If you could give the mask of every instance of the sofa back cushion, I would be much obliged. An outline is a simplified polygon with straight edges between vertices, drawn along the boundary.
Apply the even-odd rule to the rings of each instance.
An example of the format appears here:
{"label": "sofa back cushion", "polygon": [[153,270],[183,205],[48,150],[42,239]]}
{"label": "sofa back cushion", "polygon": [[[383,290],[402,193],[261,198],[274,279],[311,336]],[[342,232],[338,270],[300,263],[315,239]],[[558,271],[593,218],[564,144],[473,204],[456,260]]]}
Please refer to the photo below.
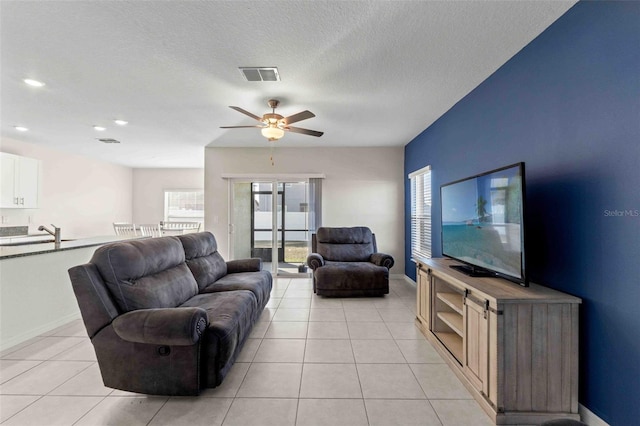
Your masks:
{"label": "sofa back cushion", "polygon": [[354,262],[368,261],[370,257],[374,252],[374,242],[371,230],[366,227],[335,228],[321,227],[317,230],[316,237],[316,252],[322,256],[325,260],[332,261],[356,261]]}
{"label": "sofa back cushion", "polygon": [[213,234],[209,232],[201,232],[177,236],[184,247],[186,262],[194,277],[200,290],[213,283],[227,274],[227,264],[220,254],[217,250],[217,243]]}
{"label": "sofa back cushion", "polygon": [[177,307],[198,293],[198,288],[195,280],[185,262],[184,250],[179,240],[174,237],[161,237],[108,244],[97,249],[90,261],[96,266],[121,311],[126,312],[139,309]]}

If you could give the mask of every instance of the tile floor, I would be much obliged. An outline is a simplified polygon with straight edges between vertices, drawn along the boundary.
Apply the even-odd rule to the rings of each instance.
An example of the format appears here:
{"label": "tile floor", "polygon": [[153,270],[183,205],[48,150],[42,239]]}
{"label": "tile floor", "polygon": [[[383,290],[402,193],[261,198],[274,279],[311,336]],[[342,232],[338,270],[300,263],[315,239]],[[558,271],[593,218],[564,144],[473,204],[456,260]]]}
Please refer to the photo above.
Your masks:
{"label": "tile floor", "polygon": [[148,396],[109,389],[103,386],[93,350],[82,323],[78,320],[3,352],[0,356],[0,424],[5,425],[172,425],[278,425],[488,425],[492,423],[434,349],[414,325],[415,287],[404,280],[392,280],[390,294],[383,298],[327,299],[313,295],[310,279],[279,278],[275,281],[271,300],[244,347],[236,363],[220,387],[203,391],[199,397],[170,397]]}

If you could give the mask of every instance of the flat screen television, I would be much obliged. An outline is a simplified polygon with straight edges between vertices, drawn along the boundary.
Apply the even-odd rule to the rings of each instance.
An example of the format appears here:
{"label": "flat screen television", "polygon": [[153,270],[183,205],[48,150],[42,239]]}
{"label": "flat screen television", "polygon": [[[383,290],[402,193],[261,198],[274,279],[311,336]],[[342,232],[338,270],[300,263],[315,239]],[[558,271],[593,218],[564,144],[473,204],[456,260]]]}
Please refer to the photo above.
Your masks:
{"label": "flat screen television", "polygon": [[444,256],[460,261],[463,265],[452,265],[452,267],[472,276],[495,276],[504,278],[524,286],[528,285],[525,263],[524,228],[524,206],[525,182],[524,163],[515,164],[449,183],[441,185],[442,252]]}

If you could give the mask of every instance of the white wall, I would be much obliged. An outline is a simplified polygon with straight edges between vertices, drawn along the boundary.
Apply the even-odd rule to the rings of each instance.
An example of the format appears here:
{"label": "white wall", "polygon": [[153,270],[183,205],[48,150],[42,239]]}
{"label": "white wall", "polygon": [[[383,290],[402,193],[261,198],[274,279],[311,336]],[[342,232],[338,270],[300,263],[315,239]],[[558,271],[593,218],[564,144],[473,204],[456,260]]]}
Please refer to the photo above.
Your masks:
{"label": "white wall", "polygon": [[369,226],[376,235],[379,250],[392,255],[397,262],[391,272],[402,274],[404,270],[404,202],[403,147],[358,148],[276,148],[273,152],[275,165],[271,165],[269,148],[205,148],[205,228],[215,234],[221,252],[225,258],[229,258],[228,253],[228,181],[221,177],[227,174],[252,174],[265,175],[317,173],[324,174],[322,197],[324,226]]}
{"label": "white wall", "polygon": [[4,220],[3,226],[30,225],[29,232],[36,232],[39,225],[48,225],[52,223],[61,228],[63,240],[113,234],[113,221],[130,221],[132,216],[132,169],[130,168],[63,152],[40,145],[2,138],[0,151],[41,160],[42,168],[39,209],[0,209],[0,214]]}
{"label": "white wall", "polygon": [[164,219],[164,191],[176,189],[204,189],[204,169],[198,169],[163,168],[155,169],[140,169],[133,169],[133,222],[137,224],[150,223],[157,223]]}

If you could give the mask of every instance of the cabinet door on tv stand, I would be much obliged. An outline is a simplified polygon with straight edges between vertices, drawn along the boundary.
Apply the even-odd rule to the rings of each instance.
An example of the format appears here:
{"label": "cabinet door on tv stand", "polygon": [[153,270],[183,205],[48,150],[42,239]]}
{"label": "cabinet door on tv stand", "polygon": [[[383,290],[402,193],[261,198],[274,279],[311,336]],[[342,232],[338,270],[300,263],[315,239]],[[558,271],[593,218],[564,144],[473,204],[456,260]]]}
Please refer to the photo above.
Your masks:
{"label": "cabinet door on tv stand", "polygon": [[464,306],[464,347],[463,368],[466,376],[477,390],[481,392],[486,397],[488,397],[489,387],[489,311],[486,303],[466,296]]}
{"label": "cabinet door on tv stand", "polygon": [[430,305],[431,301],[430,292],[430,277],[428,271],[419,266],[418,272],[417,293],[417,315],[425,330],[430,330]]}

